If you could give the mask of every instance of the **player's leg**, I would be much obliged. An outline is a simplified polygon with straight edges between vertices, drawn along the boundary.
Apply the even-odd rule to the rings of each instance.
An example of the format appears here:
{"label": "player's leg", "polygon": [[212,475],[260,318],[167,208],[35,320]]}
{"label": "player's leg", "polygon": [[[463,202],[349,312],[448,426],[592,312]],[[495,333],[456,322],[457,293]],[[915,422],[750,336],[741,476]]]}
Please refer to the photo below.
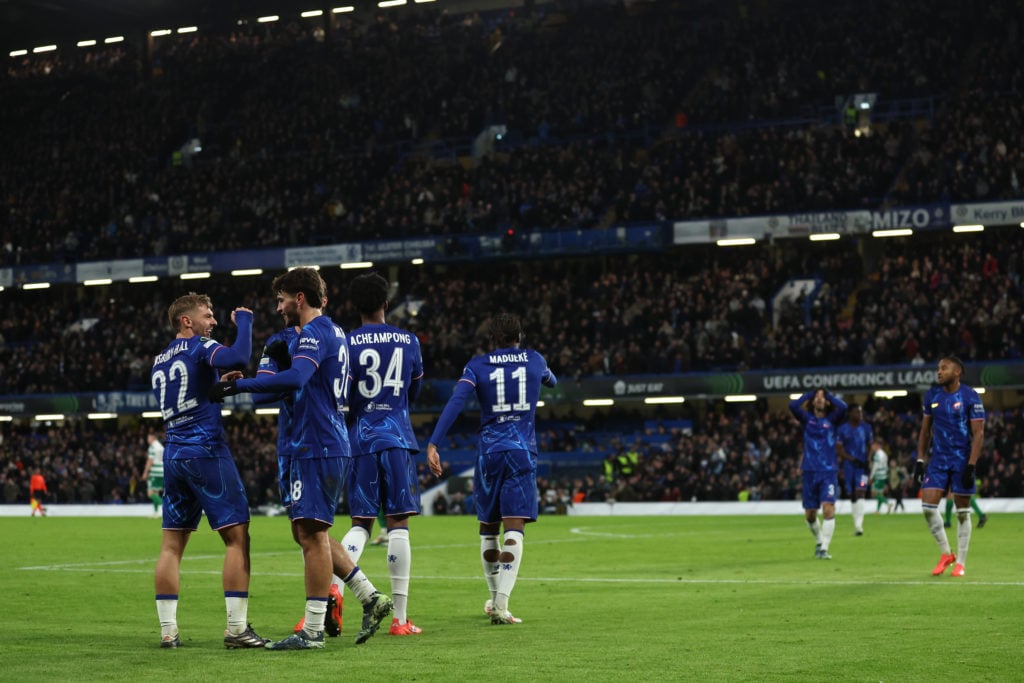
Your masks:
{"label": "player's leg", "polygon": [[971,480],[968,487],[963,485],[962,471],[953,469],[950,473],[950,487],[956,507],[957,519],[957,561],[951,574],[956,577],[964,577],[967,556],[972,532],[971,509],[971,499],[976,491],[976,480]]}
{"label": "player's leg", "polygon": [[179,571],[182,556],[191,534],[197,527],[202,515],[201,505],[190,483],[190,465],[194,460],[185,459],[169,461],[165,467],[166,491],[167,499],[162,531],[161,546],[154,575],[155,600],[161,628],[161,648],[178,648],[181,644],[178,630],[177,615],[180,582]]}
{"label": "player's leg", "polygon": [[821,546],[821,526],[819,522],[817,512],[820,505],[819,496],[816,485],[816,478],[812,472],[802,472],[801,495],[806,524],[815,541],[815,557],[820,556]]}
{"label": "player's leg", "polygon": [[483,572],[489,591],[489,597],[484,606],[484,612],[489,616],[493,613],[498,585],[499,567],[499,539],[501,516],[497,483],[498,470],[490,471],[490,459],[480,454],[474,473],[474,500],[479,526],[481,561]]}
{"label": "player's leg", "polygon": [[268,641],[257,635],[249,626],[247,617],[250,577],[250,545],[249,526],[250,518],[247,497],[241,477],[226,445],[211,446],[215,458],[197,458],[192,466],[190,479],[211,527],[218,532],[225,546],[225,554],[222,577],[227,622],[224,637],[224,645],[229,648],[262,648]]}
{"label": "player's leg", "polygon": [[177,612],[180,582],[179,575],[180,562],[191,532],[187,530],[175,530],[163,529],[161,547],[156,566],[154,580],[156,605],[161,631],[161,648],[176,648],[181,645],[177,621]]}
{"label": "player's leg", "polygon": [[863,467],[854,467],[853,463],[844,462],[844,484],[851,502],[851,509],[854,526],[854,535],[859,536],[863,534],[864,504],[864,478]]}
{"label": "player's leg", "polygon": [[407,450],[395,448],[384,451],[379,455],[382,506],[386,514],[388,568],[394,605],[394,618],[389,632],[393,635],[417,635],[423,632],[408,619],[408,604],[411,567],[411,550],[409,526],[409,517],[420,513],[418,479],[411,453]]}
{"label": "player's leg", "polygon": [[838,481],[836,472],[823,472],[820,477],[818,487],[822,513],[821,532],[821,547],[819,559],[831,559],[829,552],[830,544],[835,531],[835,507],[838,491]]}
{"label": "player's leg", "polygon": [[496,624],[506,624],[519,623],[509,610],[509,601],[517,579],[523,557],[525,541],[524,528],[526,523],[537,520],[539,502],[537,489],[535,461],[529,452],[516,450],[497,454],[504,462],[504,476],[499,489],[499,505],[504,531],[503,540],[498,560],[499,570],[496,594],[491,621]]}
{"label": "player's leg", "polygon": [[940,560],[933,569],[933,575],[940,575],[956,561],[956,556],[951,553],[949,542],[943,524],[942,516],[938,513],[938,507],[944,496],[949,475],[948,471],[929,468],[926,474],[926,483],[930,488],[923,488],[921,492],[923,513],[929,529],[940,550]]}
{"label": "player's leg", "polygon": [[972,495],[970,499],[970,504],[971,508],[978,516],[978,522],[977,526],[980,530],[987,522],[987,516],[981,509],[977,502],[977,495]]}
{"label": "player's leg", "polygon": [[945,500],[944,521],[944,528],[950,528],[951,526],[952,514],[954,503],[952,496],[947,496]]}
{"label": "player's leg", "polygon": [[332,523],[344,480],[344,470],[339,458],[290,458],[289,479],[291,485],[289,513],[293,537],[302,550],[304,565],[305,609],[302,629],[284,639],[267,645],[270,650],[296,650],[324,648],[324,625],[330,588],[332,564],[332,547],[328,531]]}

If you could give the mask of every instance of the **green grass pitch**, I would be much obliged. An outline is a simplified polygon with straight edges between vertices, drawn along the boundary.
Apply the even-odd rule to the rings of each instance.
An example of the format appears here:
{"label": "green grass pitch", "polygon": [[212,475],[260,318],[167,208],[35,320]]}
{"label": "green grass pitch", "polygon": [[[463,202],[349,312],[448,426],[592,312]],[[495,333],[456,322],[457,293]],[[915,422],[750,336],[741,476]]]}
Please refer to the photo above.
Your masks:
{"label": "green grass pitch", "polygon": [[[1021,606],[1024,602],[1024,515],[992,515],[985,529],[975,529],[965,579],[929,575],[939,553],[919,514],[867,516],[864,537],[852,537],[850,516],[840,516],[830,561],[817,560],[797,502],[791,516],[735,517],[546,517],[528,527],[523,565],[510,606],[523,624],[493,627],[481,611],[487,594],[480,566],[477,526],[471,517],[429,517],[412,520],[413,565],[409,613],[425,633],[417,637],[391,638],[384,629],[364,646],[354,646],[360,610],[348,591],[345,632],[320,652],[227,651],[223,646],[224,604],[220,583],[222,548],[218,535],[204,527],[194,534],[183,563],[179,622],[184,648],[161,651],[151,576],[160,541],[159,521],[139,518],[28,518],[0,518],[0,681],[44,680],[313,681],[555,681],[800,680],[813,681],[1020,680]],[[303,613],[302,561],[284,518],[256,518],[252,525],[253,573],[249,617],[259,634],[283,638]],[[389,590],[384,548],[368,547],[360,564],[381,590]]]}

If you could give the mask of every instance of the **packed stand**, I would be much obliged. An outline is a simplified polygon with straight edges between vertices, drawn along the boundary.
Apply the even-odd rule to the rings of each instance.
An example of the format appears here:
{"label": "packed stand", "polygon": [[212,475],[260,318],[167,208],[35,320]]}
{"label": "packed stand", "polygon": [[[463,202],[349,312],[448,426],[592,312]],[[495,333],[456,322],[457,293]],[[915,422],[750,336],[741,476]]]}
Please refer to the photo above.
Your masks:
{"label": "packed stand", "polygon": [[[331,32],[298,21],[156,40],[148,63],[123,45],[13,60],[0,84],[0,127],[7,142],[0,168],[5,210],[0,261],[3,265],[143,256],[276,245],[303,245],[389,237],[490,231],[503,226],[525,229],[879,205],[915,145],[910,126],[894,123],[856,140],[844,126],[772,127],[772,120],[808,108],[835,108],[834,95],[868,90],[889,98],[944,93],[964,68],[935,23],[974,27],[956,3],[912,3],[895,8],[880,3],[842,3],[834,13],[809,12],[797,5],[776,18],[736,17],[712,3],[682,9],[661,4],[460,16],[427,9],[363,22],[344,18]],[[540,148],[506,147],[476,168],[416,161],[443,138],[465,149],[488,124],[505,124],[513,138]],[[1019,196],[1008,173],[1018,164],[1012,137],[1002,140],[1012,158],[1005,163],[961,137],[943,159],[967,146],[992,187],[987,197]],[[720,123],[759,120],[754,130],[701,131],[699,123]],[[992,77],[978,87],[1015,88],[1019,79]],[[959,130],[958,103],[938,130]],[[896,69],[888,51],[894,43],[907,45]],[[846,27],[841,36],[849,51],[835,48],[836,21]],[[907,172],[911,194],[927,174]],[[938,158],[924,138],[917,157]],[[986,102],[987,92],[970,93],[971,106]],[[1014,69],[1006,57],[983,62]],[[743,50],[728,50],[731,40],[742,40]],[[776,65],[770,79],[760,65]]]}
{"label": "packed stand", "polygon": [[[542,420],[538,426],[543,433],[540,462],[551,470],[537,479],[543,507],[554,514],[580,502],[662,502],[799,500],[800,492],[801,431],[786,410],[770,411],[761,403],[755,408],[730,412],[710,410],[692,420],[692,429],[644,427],[640,418],[616,431],[617,436],[608,438],[604,417],[580,421],[574,429],[548,429]],[[0,426],[4,452],[0,462],[0,503],[27,503],[29,474],[39,467],[54,503],[146,503],[146,482],[141,476],[146,460],[145,434],[152,424],[69,421],[31,427],[6,423]],[[980,497],[1024,497],[1024,441],[1024,414],[1019,410],[990,411],[987,417],[983,455],[978,467]],[[228,444],[239,467],[252,508],[278,505],[275,421],[247,416],[225,419]],[[912,469],[920,420],[920,407],[893,408],[885,404],[868,404],[864,415],[885,445],[892,468]],[[423,490],[450,479],[436,513],[459,514],[471,512],[472,486],[448,467],[439,479],[426,471],[421,462],[420,486]],[[586,461],[568,473],[557,463],[586,452]],[[908,478],[902,476],[902,492],[910,498],[917,494]]]}

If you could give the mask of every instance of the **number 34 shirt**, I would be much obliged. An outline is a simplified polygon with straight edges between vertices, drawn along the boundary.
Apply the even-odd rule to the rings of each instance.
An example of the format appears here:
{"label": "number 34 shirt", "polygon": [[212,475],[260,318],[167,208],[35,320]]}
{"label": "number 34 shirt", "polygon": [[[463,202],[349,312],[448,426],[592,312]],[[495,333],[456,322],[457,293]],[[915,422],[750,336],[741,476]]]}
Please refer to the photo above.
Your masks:
{"label": "number 34 shirt", "polygon": [[480,407],[479,451],[485,454],[514,450],[522,450],[537,454],[535,430],[535,410],[540,394],[540,385],[554,386],[557,381],[542,355],[534,350],[509,347],[475,357],[465,367],[463,373],[431,436],[430,443],[437,445],[442,441],[471,393],[475,391]]}

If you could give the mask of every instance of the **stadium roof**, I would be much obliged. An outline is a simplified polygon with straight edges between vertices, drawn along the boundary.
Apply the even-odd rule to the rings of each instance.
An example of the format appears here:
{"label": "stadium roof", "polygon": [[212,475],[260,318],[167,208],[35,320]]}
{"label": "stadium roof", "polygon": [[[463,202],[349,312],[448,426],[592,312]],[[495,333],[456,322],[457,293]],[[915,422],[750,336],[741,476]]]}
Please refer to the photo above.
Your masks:
{"label": "stadium roof", "polygon": [[145,31],[164,26],[179,26],[185,24],[218,24],[267,11],[286,11],[291,8],[306,9],[318,7],[322,3],[315,1],[275,0],[0,0],[0,46],[4,51],[49,43],[64,42]]}

